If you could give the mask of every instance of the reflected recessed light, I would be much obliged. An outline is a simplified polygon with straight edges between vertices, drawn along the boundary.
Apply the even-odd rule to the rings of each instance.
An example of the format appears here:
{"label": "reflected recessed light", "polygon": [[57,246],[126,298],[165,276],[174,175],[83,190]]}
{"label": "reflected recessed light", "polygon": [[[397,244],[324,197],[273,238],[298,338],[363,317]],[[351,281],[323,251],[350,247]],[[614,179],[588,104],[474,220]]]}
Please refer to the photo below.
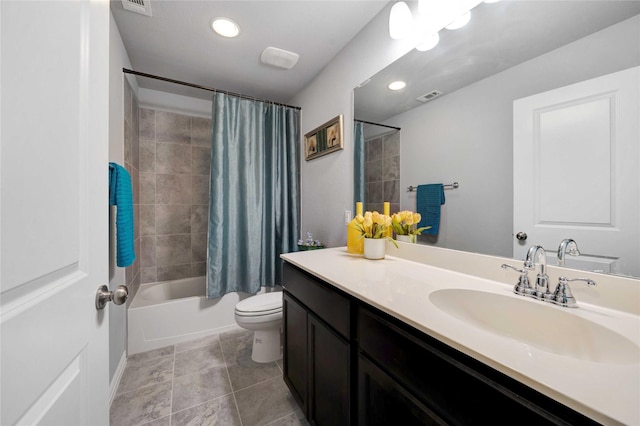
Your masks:
{"label": "reflected recessed light", "polygon": [[434,48],[439,42],[439,35],[440,34],[436,33],[431,35],[424,39],[421,43],[416,46],[416,50],[421,51],[427,51]]}
{"label": "reflected recessed light", "polygon": [[388,88],[395,91],[403,89],[405,86],[406,88],[406,83],[403,81],[394,81],[388,85]]}
{"label": "reflected recessed light", "polygon": [[240,32],[240,27],[232,19],[222,17],[213,19],[211,25],[213,30],[218,34],[224,37],[232,38],[237,36]]}
{"label": "reflected recessed light", "polygon": [[455,30],[464,27],[470,20],[471,14],[470,10],[463,15],[458,18],[445,27],[447,29],[451,30]]}

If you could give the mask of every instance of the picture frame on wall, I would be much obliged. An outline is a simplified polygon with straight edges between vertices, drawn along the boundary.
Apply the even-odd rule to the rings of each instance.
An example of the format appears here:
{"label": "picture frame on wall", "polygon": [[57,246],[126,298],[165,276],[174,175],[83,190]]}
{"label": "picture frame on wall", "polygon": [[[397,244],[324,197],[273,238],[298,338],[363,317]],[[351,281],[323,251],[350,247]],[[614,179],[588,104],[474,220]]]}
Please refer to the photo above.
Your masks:
{"label": "picture frame on wall", "polygon": [[311,131],[305,134],[305,159],[308,161],[339,150],[344,149],[343,140],[343,115],[341,114],[336,117]]}

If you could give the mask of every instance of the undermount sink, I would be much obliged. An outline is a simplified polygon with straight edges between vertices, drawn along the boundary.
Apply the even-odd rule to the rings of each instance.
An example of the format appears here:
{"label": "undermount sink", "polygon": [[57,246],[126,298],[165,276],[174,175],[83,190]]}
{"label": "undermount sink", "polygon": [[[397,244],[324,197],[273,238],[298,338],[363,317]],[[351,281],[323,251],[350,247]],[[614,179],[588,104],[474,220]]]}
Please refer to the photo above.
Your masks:
{"label": "undermount sink", "polygon": [[605,327],[576,315],[548,305],[544,302],[474,290],[458,289],[446,289],[432,292],[429,299],[437,308],[462,321],[485,330],[517,341],[544,351],[560,355],[594,362],[620,364],[640,363],[640,348],[635,343],[623,336]]}

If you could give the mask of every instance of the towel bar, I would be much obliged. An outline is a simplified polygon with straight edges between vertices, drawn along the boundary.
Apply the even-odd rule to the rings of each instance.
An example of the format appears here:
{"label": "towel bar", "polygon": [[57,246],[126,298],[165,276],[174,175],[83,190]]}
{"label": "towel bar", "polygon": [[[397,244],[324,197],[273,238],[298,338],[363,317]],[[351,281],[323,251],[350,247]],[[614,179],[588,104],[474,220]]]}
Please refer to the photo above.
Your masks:
{"label": "towel bar", "polygon": [[[458,182],[454,182],[451,184],[447,184],[442,186],[446,189],[455,189],[459,187],[459,183]],[[410,186],[407,188],[407,192],[412,192],[416,190],[417,190],[417,186]]]}

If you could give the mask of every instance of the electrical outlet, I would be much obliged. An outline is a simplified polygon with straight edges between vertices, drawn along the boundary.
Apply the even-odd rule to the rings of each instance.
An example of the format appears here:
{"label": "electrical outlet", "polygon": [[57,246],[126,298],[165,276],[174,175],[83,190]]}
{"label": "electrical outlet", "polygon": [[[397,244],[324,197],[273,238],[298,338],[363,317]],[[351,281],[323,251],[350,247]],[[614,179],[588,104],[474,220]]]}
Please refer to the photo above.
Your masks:
{"label": "electrical outlet", "polygon": [[351,222],[352,218],[352,212],[349,210],[345,210],[344,215],[345,225],[347,225]]}

